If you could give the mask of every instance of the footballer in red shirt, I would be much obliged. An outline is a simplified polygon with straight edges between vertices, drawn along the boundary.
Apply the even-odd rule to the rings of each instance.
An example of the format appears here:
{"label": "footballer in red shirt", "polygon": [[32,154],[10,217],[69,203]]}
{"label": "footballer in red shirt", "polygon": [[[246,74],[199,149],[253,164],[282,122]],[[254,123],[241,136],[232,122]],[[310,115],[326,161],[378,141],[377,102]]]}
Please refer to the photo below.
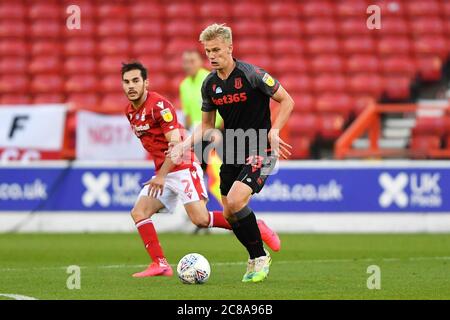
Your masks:
{"label": "footballer in red shirt", "polygon": [[[223,216],[222,211],[209,212],[206,207],[208,197],[203,178],[203,172],[193,153],[190,149],[190,161],[185,161],[181,164],[175,166],[170,157],[166,157],[169,142],[176,143],[182,141],[184,128],[177,120],[175,109],[167,99],[155,92],[148,91],[147,70],[140,62],[132,62],[122,65],[122,84],[124,92],[129,101],[125,113],[135,134],[140,140],[143,146],[151,155],[155,163],[155,176],[145,183],[131,212],[132,217],[152,262],[146,270],[134,274],[133,277],[164,276],[171,276],[173,272],[163,253],[151,216],[164,208],[170,211],[174,210],[178,199],[181,200],[191,221],[196,225],[203,228],[216,227],[230,230],[231,226]],[[258,224],[268,246],[277,252],[280,248],[280,242],[278,236],[261,221]]]}

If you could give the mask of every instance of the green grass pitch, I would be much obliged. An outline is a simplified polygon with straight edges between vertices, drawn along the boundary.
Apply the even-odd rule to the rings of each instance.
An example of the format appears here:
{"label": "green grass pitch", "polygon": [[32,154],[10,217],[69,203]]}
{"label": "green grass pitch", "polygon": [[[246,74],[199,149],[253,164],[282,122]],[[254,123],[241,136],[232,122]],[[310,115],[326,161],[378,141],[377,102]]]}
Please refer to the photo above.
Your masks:
{"label": "green grass pitch", "polygon": [[[0,294],[17,294],[43,299],[228,299],[431,299],[450,299],[450,234],[345,234],[281,234],[282,250],[277,253],[272,253],[273,261],[269,277],[265,282],[244,284],[240,281],[245,270],[246,253],[232,234],[213,234],[201,235],[179,234],[160,234],[160,240],[170,263],[175,265],[182,256],[190,252],[198,252],[206,256],[211,264],[212,271],[210,280],[204,285],[183,285],[176,276],[135,279],[130,276],[134,272],[141,271],[149,261],[138,234],[0,234]],[[70,275],[66,272],[69,265],[81,266],[81,289],[69,290],[66,286],[67,279]],[[366,272],[369,265],[378,265],[381,271],[381,290],[368,290],[366,280],[372,275]]]}

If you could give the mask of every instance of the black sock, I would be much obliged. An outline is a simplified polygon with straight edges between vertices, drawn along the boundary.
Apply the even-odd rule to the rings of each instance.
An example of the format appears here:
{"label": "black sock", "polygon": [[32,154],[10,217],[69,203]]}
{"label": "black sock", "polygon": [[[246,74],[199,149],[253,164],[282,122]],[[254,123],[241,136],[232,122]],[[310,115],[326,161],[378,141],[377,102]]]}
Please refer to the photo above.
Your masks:
{"label": "black sock", "polygon": [[260,233],[257,223],[255,215],[252,210],[251,213],[238,221],[231,224],[233,231],[238,239],[246,248],[250,256],[250,259],[266,255]]}

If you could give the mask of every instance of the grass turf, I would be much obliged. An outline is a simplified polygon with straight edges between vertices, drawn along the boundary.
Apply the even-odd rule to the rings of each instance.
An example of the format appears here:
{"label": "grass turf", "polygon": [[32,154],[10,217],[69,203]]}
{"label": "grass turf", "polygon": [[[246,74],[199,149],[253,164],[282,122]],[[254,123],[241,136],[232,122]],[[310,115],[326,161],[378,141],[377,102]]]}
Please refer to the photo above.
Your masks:
{"label": "grass turf", "polygon": [[[198,235],[178,234],[160,234],[160,240],[170,263],[175,264],[187,252],[198,252],[206,256],[212,265],[212,276],[205,285],[184,285],[177,278],[157,277],[141,279],[133,279],[130,274],[142,270],[149,261],[137,234],[0,234],[0,294],[18,294],[43,299],[352,299],[450,299],[450,234],[404,234],[400,235],[386,234],[353,234],[349,235],[321,234],[282,234],[282,251],[272,254],[274,260],[271,269],[269,278],[263,283],[241,283],[247,257],[245,251],[231,234]],[[65,283],[70,275],[65,271],[68,265],[77,265],[81,267],[81,290],[68,290]],[[381,268],[381,290],[369,290],[366,285],[369,275],[366,270],[372,264]]]}

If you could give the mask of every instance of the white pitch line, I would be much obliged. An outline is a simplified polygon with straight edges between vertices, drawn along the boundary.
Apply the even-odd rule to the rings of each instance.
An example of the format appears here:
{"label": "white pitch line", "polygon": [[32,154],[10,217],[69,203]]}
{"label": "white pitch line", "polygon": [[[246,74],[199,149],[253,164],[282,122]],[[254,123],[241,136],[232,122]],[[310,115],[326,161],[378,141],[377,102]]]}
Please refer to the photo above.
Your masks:
{"label": "white pitch line", "polygon": [[0,296],[2,296],[14,299],[15,300],[39,300],[37,299],[36,298],[22,295],[14,294],[6,294],[0,293]]}
{"label": "white pitch line", "polygon": [[[353,259],[323,259],[301,260],[284,260],[280,261],[274,260],[274,264],[291,264],[314,263],[329,263],[368,262],[379,261],[388,262],[411,261],[440,260],[450,260],[450,256],[438,256],[436,257],[418,257],[396,258],[375,258]],[[117,265],[84,266],[80,266],[81,269],[114,269],[137,268],[144,268],[148,266],[148,264],[119,264]],[[43,270],[67,270],[67,266],[61,266],[59,267],[16,268],[0,268],[0,272],[32,270],[42,271]],[[211,263],[212,266],[223,266],[242,265],[246,265],[246,262],[217,262],[215,263]],[[176,267],[176,264],[171,264],[172,267]]]}

